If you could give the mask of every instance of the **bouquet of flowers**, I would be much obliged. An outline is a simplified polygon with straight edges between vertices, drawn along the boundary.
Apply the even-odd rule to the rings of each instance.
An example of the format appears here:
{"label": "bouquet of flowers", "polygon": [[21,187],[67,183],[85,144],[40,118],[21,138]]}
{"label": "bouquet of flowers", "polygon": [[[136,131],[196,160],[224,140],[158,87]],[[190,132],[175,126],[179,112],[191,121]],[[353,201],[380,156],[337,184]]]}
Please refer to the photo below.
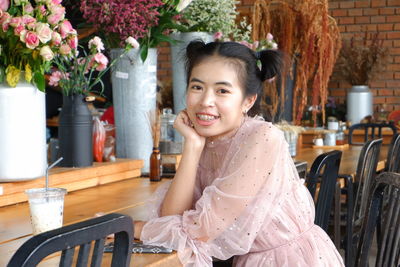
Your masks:
{"label": "bouquet of flowers", "polygon": [[87,53],[83,50],[83,56],[79,56],[78,50],[74,49],[69,55],[60,55],[54,58],[54,62],[58,70],[52,72],[49,81],[49,85],[54,86],[58,86],[61,88],[64,95],[83,94],[85,95],[89,93],[96,84],[99,83],[104,87],[101,78],[110,67],[128,51],[132,48],[138,49],[140,44],[132,37],[128,37],[125,41],[125,53],[122,53],[120,57],[116,59],[109,64],[107,57],[101,52],[105,49],[102,40],[96,36],[88,42],[89,49],[89,53]]}
{"label": "bouquet of flowers", "polygon": [[179,23],[186,28],[186,31],[202,31],[211,33],[222,32],[226,36],[232,34],[235,30],[236,26],[236,22],[235,22],[237,14],[235,0],[195,0],[188,5],[186,9],[182,13],[182,17]]}
{"label": "bouquet of flowers", "polygon": [[180,11],[186,7],[192,0],[137,0],[133,1],[129,0],[82,0],[80,8],[84,18],[89,24],[98,29],[101,35],[111,48],[120,47],[128,36],[131,36],[139,41],[141,49],[141,59],[146,60],[148,48],[155,47],[161,42],[165,41],[170,42],[174,41],[168,36],[171,29],[179,29],[182,27],[174,22]]}
{"label": "bouquet of flowers", "polygon": [[45,80],[44,76],[45,72],[49,70],[53,59],[58,54],[65,55],[69,55],[72,49],[77,49],[77,34],[75,28],[74,30],[69,21],[65,19],[65,9],[61,4],[61,0],[37,0],[33,1],[25,0],[0,0],[0,82],[4,82],[4,77],[11,87],[15,87],[19,83],[21,71],[25,71],[25,79],[29,82],[33,82],[41,91],[45,91]]}

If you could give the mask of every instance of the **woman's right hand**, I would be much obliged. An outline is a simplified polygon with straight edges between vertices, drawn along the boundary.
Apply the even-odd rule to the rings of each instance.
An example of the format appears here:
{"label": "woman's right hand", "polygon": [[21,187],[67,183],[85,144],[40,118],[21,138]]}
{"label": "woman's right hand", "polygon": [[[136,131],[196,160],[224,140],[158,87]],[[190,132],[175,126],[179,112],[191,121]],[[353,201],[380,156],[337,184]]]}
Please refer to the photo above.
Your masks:
{"label": "woman's right hand", "polygon": [[174,127],[185,139],[185,144],[189,143],[193,145],[197,148],[202,150],[204,146],[205,142],[205,137],[202,136],[197,133],[193,126],[192,122],[191,122],[187,113],[186,110],[182,110],[177,116],[174,123]]}

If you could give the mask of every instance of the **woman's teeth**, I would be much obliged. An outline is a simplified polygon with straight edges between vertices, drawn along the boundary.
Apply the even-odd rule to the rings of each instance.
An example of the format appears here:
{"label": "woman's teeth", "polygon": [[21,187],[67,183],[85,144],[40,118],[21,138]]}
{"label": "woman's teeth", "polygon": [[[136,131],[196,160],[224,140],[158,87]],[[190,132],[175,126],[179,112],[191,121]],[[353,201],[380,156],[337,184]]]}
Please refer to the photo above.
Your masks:
{"label": "woman's teeth", "polygon": [[218,118],[220,116],[213,116],[201,114],[198,114],[197,117],[201,120],[206,121],[210,121]]}

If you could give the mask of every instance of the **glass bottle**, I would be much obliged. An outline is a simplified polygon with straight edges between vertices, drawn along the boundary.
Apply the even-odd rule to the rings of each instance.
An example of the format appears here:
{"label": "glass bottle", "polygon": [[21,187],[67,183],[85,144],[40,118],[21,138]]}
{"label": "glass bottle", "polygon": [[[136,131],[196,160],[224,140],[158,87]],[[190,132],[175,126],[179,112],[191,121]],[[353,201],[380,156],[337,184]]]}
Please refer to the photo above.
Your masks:
{"label": "glass bottle", "polygon": [[345,140],[344,125],[340,125],[336,134],[336,145],[343,145],[345,144]]}
{"label": "glass bottle", "polygon": [[152,153],[150,157],[150,171],[149,175],[150,181],[160,181],[161,179],[161,155],[160,151],[158,147],[153,147],[153,149]]}

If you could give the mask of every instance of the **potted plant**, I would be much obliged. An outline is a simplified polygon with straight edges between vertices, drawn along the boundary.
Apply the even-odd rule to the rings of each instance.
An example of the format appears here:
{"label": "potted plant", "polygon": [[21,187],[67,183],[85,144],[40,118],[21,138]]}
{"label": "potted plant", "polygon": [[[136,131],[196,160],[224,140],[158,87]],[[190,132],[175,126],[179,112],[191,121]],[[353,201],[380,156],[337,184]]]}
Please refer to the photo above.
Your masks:
{"label": "potted plant", "polygon": [[0,121],[2,122],[0,134],[0,181],[30,179],[43,176],[47,165],[46,141],[45,98],[43,91],[45,90],[45,73],[50,67],[54,57],[59,54],[66,53],[66,48],[76,47],[77,34],[65,16],[65,12],[60,0],[47,1],[43,0],[30,1],[26,0],[1,0],[0,5],[0,102]]}
{"label": "potted plant", "polygon": [[236,28],[236,18],[237,14],[235,0],[196,0],[191,2],[182,12],[177,23],[183,27],[179,31],[172,34],[172,38],[179,41],[171,46],[171,55],[173,79],[174,112],[177,113],[185,108],[186,74],[184,68],[184,57],[183,53],[188,43],[193,40],[200,39],[206,42],[213,42],[213,34],[219,32],[226,36],[232,35]]}
{"label": "potted plant", "polygon": [[139,48],[137,41],[132,37],[128,37],[125,42],[126,46],[123,54],[109,64],[107,57],[101,52],[105,49],[102,40],[97,36],[88,41],[89,53],[84,50],[70,49],[69,54],[56,56],[54,62],[57,69],[53,71],[49,79],[49,85],[60,87],[63,94],[63,105],[59,117],[59,126],[58,130],[60,155],[63,159],[59,166],[70,167],[80,167],[91,166],[93,162],[92,135],[93,121],[91,113],[87,106],[86,102],[90,101],[89,93],[98,82],[103,86],[101,78],[108,69],[116,63],[118,59],[120,58],[132,48]]}
{"label": "potted plant", "polygon": [[148,172],[149,168],[148,160],[152,151],[152,140],[145,114],[149,111],[155,109],[156,103],[157,59],[157,52],[156,48],[159,43],[165,41],[174,41],[169,37],[170,29],[180,28],[173,19],[185,5],[189,1],[177,0],[82,0],[80,8],[84,17],[88,23],[97,29],[99,34],[111,48],[111,58],[119,57],[123,51],[120,47],[127,36],[131,36],[139,41],[140,50],[132,50],[123,56],[119,62],[112,69],[111,79],[113,90],[113,101],[116,129],[116,148],[117,156],[121,158],[139,158],[144,160],[143,172]]}
{"label": "potted plant", "polygon": [[347,94],[347,121],[354,123],[358,123],[366,116],[373,114],[373,95],[369,88],[369,82],[375,79],[381,72],[385,70],[385,66],[388,58],[388,48],[383,46],[383,40],[379,40],[379,33],[365,33],[362,38],[353,37],[347,40],[343,40],[343,43],[336,66],[338,76],[353,86]]}

